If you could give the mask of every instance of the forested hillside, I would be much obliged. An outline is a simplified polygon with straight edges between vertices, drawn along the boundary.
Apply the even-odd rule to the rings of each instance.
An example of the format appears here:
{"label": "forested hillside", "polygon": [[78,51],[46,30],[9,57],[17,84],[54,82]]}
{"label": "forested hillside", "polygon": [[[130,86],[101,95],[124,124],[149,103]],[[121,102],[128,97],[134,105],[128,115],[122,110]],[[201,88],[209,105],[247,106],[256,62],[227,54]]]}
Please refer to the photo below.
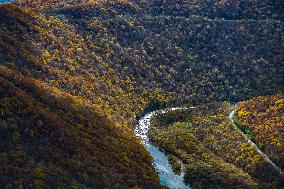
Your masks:
{"label": "forested hillside", "polygon": [[[99,74],[103,75],[110,70],[122,81],[133,82],[133,91],[140,96],[148,92],[152,94],[165,96],[170,99],[159,98],[159,101],[188,101],[194,103],[198,103],[202,101],[223,100],[229,99],[235,101],[252,96],[271,94],[283,91],[283,25],[281,19],[266,19],[252,20],[248,18],[241,20],[230,20],[189,17],[178,17],[163,14],[157,10],[158,15],[154,15],[144,6],[153,7],[151,2],[110,1],[90,2],[84,4],[70,3],[74,1],[67,1],[66,5],[58,5],[57,8],[45,10],[46,14],[58,17],[62,20],[68,20],[68,24],[73,27],[72,33],[77,34],[85,48],[79,47],[84,52],[76,54],[77,58],[82,60],[75,62],[81,65],[80,61],[91,67],[85,62],[96,60],[105,62],[104,66],[92,65]],[[48,47],[49,54],[55,54],[54,51],[59,49]],[[281,6],[275,6],[279,9],[270,9],[277,14]],[[54,26],[54,30],[60,30],[60,26]],[[266,2],[259,3],[263,6],[268,6]],[[164,6],[170,6],[172,2],[167,2]]]}
{"label": "forested hillside", "polygon": [[[160,188],[158,177],[151,163],[151,157],[133,133],[132,128],[138,116],[146,110],[185,103],[196,104],[227,100],[235,102],[255,96],[282,93],[284,88],[284,66],[283,1],[159,1],[117,0],[112,1],[54,0],[19,0],[15,3],[0,5],[0,121],[1,125],[0,162],[4,166],[0,168],[0,184],[9,188],[17,186],[52,187],[58,185],[63,187],[96,188],[110,187],[119,188]],[[249,179],[243,186],[256,184],[246,175],[242,176]],[[233,168],[237,173],[244,174],[239,170]]]}
{"label": "forested hillside", "polygon": [[[209,104],[204,104],[188,110],[176,110],[165,113],[158,113],[152,121],[152,125],[149,136],[152,141],[168,153],[173,167],[180,172],[181,166],[178,160],[182,161],[185,164],[186,172],[185,180],[194,188],[282,188],[284,175],[276,169],[264,157],[244,136],[245,130],[240,130],[229,120],[228,116],[231,110],[229,103],[211,103]],[[241,116],[240,119],[242,124],[250,129],[255,136],[257,147],[262,143],[261,149],[271,157],[278,165],[283,167],[281,160],[283,157],[283,104],[282,102],[283,96],[276,96],[258,97],[250,100],[241,102],[237,107],[237,117]],[[264,106],[269,106],[269,109],[263,110]],[[273,118],[267,117],[274,114]],[[251,119],[260,120],[258,121],[252,121]],[[247,110],[242,110],[246,107]],[[251,110],[251,114],[248,110]]]}
{"label": "forested hillside", "polygon": [[283,25],[281,20],[274,19],[254,20],[249,19],[239,20],[210,19],[199,17],[177,17],[170,14],[165,15],[158,11],[159,15],[153,15],[150,10],[146,9],[144,4],[124,2],[107,3],[96,6],[89,5],[81,7],[56,9],[56,13],[66,17],[76,26],[79,32],[88,37],[95,47],[94,51],[102,56],[114,70],[122,76],[129,75],[138,85],[140,90],[162,91],[161,95],[166,93],[176,101],[189,101],[193,103],[202,101],[221,100],[229,99],[235,101],[251,96],[270,94],[281,91],[283,87],[283,52]]}
{"label": "forested hillside", "polygon": [[256,97],[248,101],[240,103],[237,107],[237,112],[236,117],[239,122],[240,127],[262,148],[278,166],[284,169],[284,113],[284,95],[277,95],[275,96]]}
{"label": "forested hillside", "polygon": [[[147,152],[134,136],[133,131],[127,128],[126,120],[133,114],[138,111],[139,107],[133,112],[128,108],[140,102],[140,97],[136,97],[131,90],[131,83],[127,84],[115,78],[110,69],[105,72],[104,63],[91,57],[92,55],[85,51],[87,47],[82,38],[77,34],[72,26],[54,17],[45,18],[37,12],[11,5],[0,5],[1,40],[0,45],[1,58],[0,77],[1,99],[0,103],[1,121],[1,171],[0,185],[15,188],[23,186],[33,188],[51,187],[100,188],[106,187],[127,188],[138,186],[145,188],[159,187],[158,178],[151,164],[151,158]],[[94,72],[101,69],[102,76]],[[115,113],[115,105],[121,109]]]}
{"label": "forested hillside", "polygon": [[213,0],[209,1],[205,0],[192,1],[184,0],[150,0],[145,2],[148,6],[152,7],[150,9],[153,14],[162,14],[176,16],[189,17],[193,16],[200,17],[205,17],[213,19],[216,18],[223,18],[227,20],[255,19],[258,20],[266,19],[270,19],[283,20],[284,16],[283,11],[284,6],[282,0],[276,0],[272,1],[266,0],[261,1],[255,0]]}

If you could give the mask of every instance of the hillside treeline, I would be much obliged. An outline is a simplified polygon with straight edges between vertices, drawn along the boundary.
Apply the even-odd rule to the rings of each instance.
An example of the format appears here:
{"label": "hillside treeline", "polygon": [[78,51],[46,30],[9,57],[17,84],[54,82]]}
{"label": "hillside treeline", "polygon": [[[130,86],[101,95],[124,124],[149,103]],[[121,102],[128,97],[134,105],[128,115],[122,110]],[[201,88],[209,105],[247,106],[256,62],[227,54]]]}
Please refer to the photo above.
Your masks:
{"label": "hillside treeline", "polygon": [[[4,166],[1,171],[5,177],[1,177],[1,184],[10,188],[20,185],[53,187],[56,183],[65,187],[76,186],[80,188],[101,187],[136,187],[147,188],[154,186],[159,187],[157,175],[154,171],[149,155],[129,128],[134,126],[136,119],[145,109],[156,109],[160,107],[185,103],[200,104],[208,102],[225,100],[236,101],[254,96],[279,93],[283,93],[283,29],[281,5],[277,2],[256,1],[254,12],[247,12],[249,6],[239,6],[239,16],[227,17],[223,14],[212,13],[202,6],[210,2],[200,1],[200,5],[192,6],[186,2],[179,2],[180,6],[178,10],[167,0],[159,7],[159,1],[56,1],[31,1],[19,0],[14,4],[0,5],[0,30],[1,98],[0,115],[5,135],[1,136],[1,160]],[[14,159],[13,152],[32,163],[30,165]],[[235,15],[235,10],[223,8],[227,15]],[[177,11],[182,9],[189,10],[188,6],[196,11]],[[228,8],[231,1],[224,1]]]}

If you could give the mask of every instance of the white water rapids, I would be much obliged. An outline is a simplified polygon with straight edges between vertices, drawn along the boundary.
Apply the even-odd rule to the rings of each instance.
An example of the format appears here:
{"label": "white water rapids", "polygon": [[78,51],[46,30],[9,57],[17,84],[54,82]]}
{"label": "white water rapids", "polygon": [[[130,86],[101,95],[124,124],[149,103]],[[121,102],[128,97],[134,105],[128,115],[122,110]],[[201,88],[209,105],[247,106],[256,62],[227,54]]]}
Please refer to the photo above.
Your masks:
{"label": "white water rapids", "polygon": [[0,0],[0,4],[5,4],[10,3],[16,1],[14,0]]}
{"label": "white water rapids", "polygon": [[[166,186],[172,189],[190,189],[190,187],[185,184],[184,181],[185,170],[184,166],[180,160],[182,170],[180,175],[176,175],[173,171],[171,166],[165,153],[159,150],[159,148],[150,143],[148,136],[148,132],[150,125],[150,121],[153,116],[158,112],[165,113],[168,111],[179,109],[188,109],[186,108],[181,108],[172,108],[161,110],[151,112],[145,115],[141,118],[136,126],[134,131],[136,136],[140,137],[142,142],[150,153],[153,158],[153,164],[155,169],[159,175],[161,184]],[[259,149],[256,144],[251,141],[235,124],[233,120],[235,110],[233,110],[228,117],[236,128],[252,146],[254,146],[257,151],[264,159],[266,161],[274,167],[278,172],[283,172],[280,168],[270,160],[268,156]]]}
{"label": "white water rapids", "polygon": [[[153,158],[153,164],[160,178],[160,180],[161,184],[166,186],[170,188],[171,189],[190,189],[190,187],[185,184],[184,181],[184,173],[183,169],[181,175],[176,175],[173,171],[171,166],[165,153],[159,150],[159,148],[151,144],[148,137],[148,132],[151,118],[154,116],[157,111],[155,111],[147,114],[141,118],[136,126],[135,130],[136,136],[140,137],[142,141],[142,142],[146,147],[150,153]],[[163,113],[170,110],[183,109],[181,108],[170,108],[172,109],[160,110]],[[184,166],[181,161],[182,168],[184,169],[183,166]]]}

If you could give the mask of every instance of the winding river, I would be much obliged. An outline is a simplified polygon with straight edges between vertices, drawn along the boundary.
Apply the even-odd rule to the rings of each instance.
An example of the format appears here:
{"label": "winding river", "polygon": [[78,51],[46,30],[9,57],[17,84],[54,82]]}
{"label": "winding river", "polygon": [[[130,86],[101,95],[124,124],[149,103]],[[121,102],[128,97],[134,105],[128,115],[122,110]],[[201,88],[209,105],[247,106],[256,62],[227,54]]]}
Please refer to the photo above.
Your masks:
{"label": "winding river", "polygon": [[[150,125],[151,118],[158,112],[165,113],[168,111],[179,109],[188,109],[184,108],[177,107],[179,108],[172,108],[155,111],[149,113],[140,118],[135,128],[135,132],[136,136],[140,137],[142,142],[150,153],[153,158],[153,164],[155,169],[159,175],[161,184],[166,186],[172,189],[190,189],[190,187],[184,183],[184,174],[185,176],[184,166],[181,161],[182,170],[180,175],[176,175],[172,169],[172,168],[165,153],[161,151],[158,147],[155,146],[149,141],[148,132]],[[274,167],[278,172],[283,172],[280,168],[270,160],[268,156],[259,149],[256,144],[251,141],[235,124],[233,120],[235,110],[233,110],[228,117],[236,128],[244,137],[251,145],[255,147],[257,151],[264,159],[266,161]]]}
{"label": "winding river", "polygon": [[[160,150],[159,149],[159,148],[150,143],[148,136],[148,132],[151,118],[159,111],[155,111],[147,114],[140,119],[134,130],[136,135],[137,136],[141,138],[142,142],[146,147],[150,153],[153,158],[153,163],[154,167],[159,175],[161,184],[166,186],[170,188],[171,189],[190,189],[190,187],[185,184],[184,181],[184,170],[180,175],[176,175],[173,171],[171,166],[165,153]],[[170,108],[172,109],[158,110],[163,113],[164,113],[171,110],[181,109],[183,108]]]}
{"label": "winding river", "polygon": [[0,0],[0,4],[9,3],[16,1],[14,0]]}

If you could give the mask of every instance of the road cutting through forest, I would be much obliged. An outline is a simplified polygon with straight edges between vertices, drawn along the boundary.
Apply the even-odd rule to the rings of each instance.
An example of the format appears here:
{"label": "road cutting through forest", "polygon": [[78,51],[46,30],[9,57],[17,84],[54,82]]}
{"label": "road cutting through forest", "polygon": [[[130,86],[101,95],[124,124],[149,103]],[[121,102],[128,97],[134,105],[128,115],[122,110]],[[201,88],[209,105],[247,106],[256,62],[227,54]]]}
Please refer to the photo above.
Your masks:
{"label": "road cutting through forest", "polygon": [[[182,109],[188,109],[190,108],[178,107],[173,108],[169,108],[150,112],[145,115],[139,119],[138,123],[136,126],[134,131],[137,137],[139,137],[153,158],[153,164],[160,178],[160,183],[172,189],[190,189],[190,187],[184,183],[185,169],[184,165],[183,165],[182,161],[178,161],[181,163],[182,170],[180,175],[175,174],[169,162],[166,154],[157,147],[155,146],[149,141],[148,132],[150,125],[151,120],[155,114],[159,112],[164,113],[175,110]],[[235,109],[230,112],[228,117],[234,126],[252,146],[254,146],[256,150],[264,159],[266,161],[274,167],[277,171],[281,173],[282,171],[276,164],[272,162],[268,156],[258,148],[258,146],[254,143],[238,128],[234,122],[233,118],[235,113]],[[190,107],[193,108],[195,107]]]}

